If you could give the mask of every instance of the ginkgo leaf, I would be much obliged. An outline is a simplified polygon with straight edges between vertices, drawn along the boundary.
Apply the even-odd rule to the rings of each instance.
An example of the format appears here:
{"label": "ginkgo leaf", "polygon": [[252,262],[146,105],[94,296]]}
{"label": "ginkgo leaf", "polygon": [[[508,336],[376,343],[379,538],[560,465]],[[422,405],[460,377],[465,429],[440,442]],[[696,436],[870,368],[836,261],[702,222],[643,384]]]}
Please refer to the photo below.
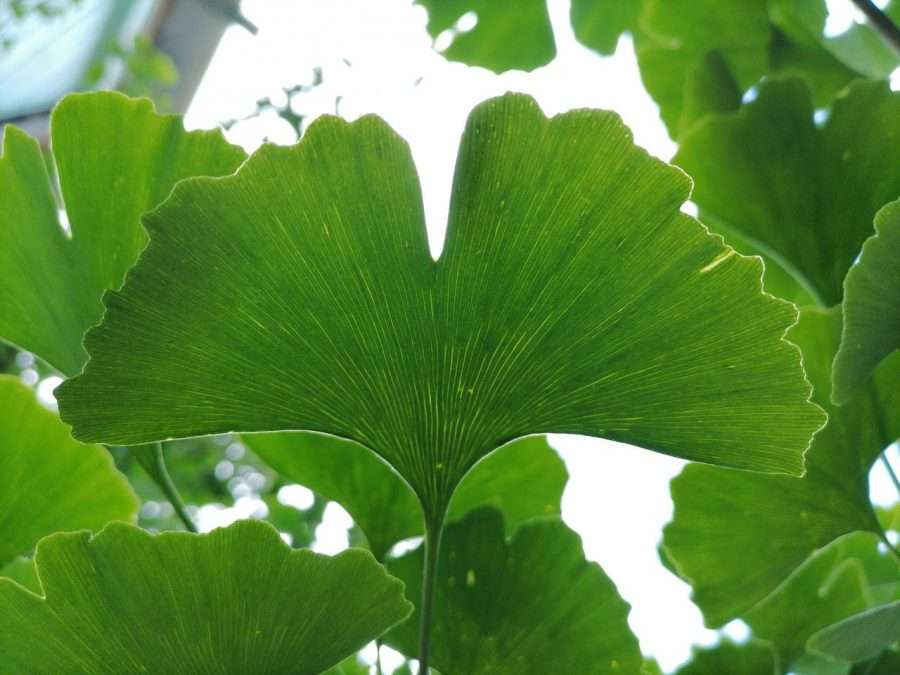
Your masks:
{"label": "ginkgo leaf", "polygon": [[754,242],[789,271],[822,305],[833,306],[841,301],[843,280],[866,238],[872,234],[872,222],[877,210],[900,194],[900,165],[894,159],[900,155],[900,93],[892,92],[886,82],[857,82],[836,101],[824,128],[815,125],[813,105],[807,86],[800,79],[771,80],[760,86],[758,97],[735,114],[708,117],[684,137],[673,161],[692,175],[697,183],[693,197],[710,225],[727,236],[732,230]]}
{"label": "ginkgo leaf", "polygon": [[838,403],[845,403],[860,389],[880,361],[900,348],[900,199],[887,205],[878,212],[874,222],[876,233],[864,243],[858,263],[851,268],[844,283],[844,325],[841,346],[835,358],[833,374],[834,385],[833,398]]}
{"label": "ginkgo leaf", "polygon": [[638,27],[638,21],[643,9],[644,0],[571,0],[570,17],[575,36],[582,44],[604,55],[611,55],[615,50],[620,36],[627,31],[635,31]]}
{"label": "ginkgo leaf", "polygon": [[291,550],[272,527],[259,521],[242,521],[204,536],[172,531],[155,536],[130,525],[112,524],[92,538],[86,533],[57,534],[44,539],[37,548],[36,563],[44,595],[38,596],[7,580],[0,580],[0,666],[5,672],[114,674],[180,672],[204,675],[235,673],[317,674],[339,662],[407,616],[412,608],[403,598],[403,584],[387,575],[367,551],[350,550],[332,558],[304,550]]}
{"label": "ginkgo leaf", "polygon": [[808,650],[836,660],[851,662],[858,662],[876,658],[886,649],[900,640],[900,600],[875,607],[844,619],[813,634],[806,645]]}
{"label": "ginkgo leaf", "polygon": [[[435,38],[449,30],[453,41],[443,52],[446,58],[472,66],[480,66],[499,73],[515,69],[529,71],[549,63],[556,56],[556,48],[547,7],[546,0],[518,0],[514,3],[491,0],[416,0],[416,4],[423,6],[428,12],[427,31]],[[459,22],[465,17],[470,17],[476,24],[467,30]]]}
{"label": "ginkgo leaf", "polygon": [[[350,441],[319,434],[282,432],[274,434],[247,434],[242,439],[255,454],[285,477],[340,503],[364,532],[375,557],[381,561],[395,543],[424,533],[422,514],[414,492],[393,470],[368,449]],[[562,495],[568,476],[563,462],[542,436],[517,440],[502,447],[479,462],[462,481],[451,500],[447,520],[457,520],[476,507],[489,505],[501,510],[510,533],[523,522],[534,517],[559,514]]]}
{"label": "ginkgo leaf", "polygon": [[[771,595],[745,615],[744,619],[756,637],[770,642],[778,655],[780,672],[809,672],[815,663],[823,668],[829,661],[805,651],[807,640],[820,629],[868,608],[868,581],[865,562],[856,556],[857,549],[864,554],[877,551],[878,540],[873,534],[857,533],[818,551],[805,562]],[[797,667],[798,663],[806,664],[803,669]],[[895,574],[899,569],[894,564]]]}
{"label": "ginkgo leaf", "polygon": [[0,568],[18,556],[30,552],[40,538],[57,531],[79,529],[99,529],[112,520],[134,520],[139,502],[124,477],[116,470],[109,452],[99,446],[82,444],[72,439],[66,426],[51,412],[40,405],[33,392],[15,377],[0,374],[0,486]]}
{"label": "ginkgo leaf", "polygon": [[685,458],[753,470],[799,474],[810,436],[825,421],[821,409],[811,403],[797,348],[782,338],[796,317],[794,307],[760,292],[761,263],[735,254],[679,208],[689,191],[689,178],[634,146],[629,132],[613,113],[580,110],[547,120],[530,97],[510,95],[483,103],[470,116],[458,160],[446,245],[438,262],[428,253],[420,190],[407,145],[379,119],[370,115],[350,124],[329,116],[316,121],[295,148],[264,146],[232,177],[182,181],[164,205],[144,219],[152,240],[121,291],[108,294],[105,321],[85,338],[91,359],[84,373],[57,389],[62,415],[80,439],[126,444],[231,431],[314,430],[354,440],[374,450],[404,477],[424,505],[427,522],[439,520],[457,483],[480,458],[514,438],[552,432],[597,435]]}
{"label": "ginkgo leaf", "polygon": [[690,661],[679,668],[673,675],[772,675],[776,672],[774,652],[768,647],[755,641],[738,644],[725,639],[712,647],[693,649]]}
{"label": "ginkgo leaf", "polygon": [[148,100],[133,100],[112,92],[67,95],[55,108],[51,121],[52,148],[68,229],[64,229],[39,143],[14,127],[6,125],[0,162],[0,298],[0,338],[38,356],[67,376],[79,372],[86,358],[81,339],[86,330],[100,321],[103,310],[101,298],[106,289],[117,288],[147,242],[146,234],[140,224],[140,215],[162,202],[178,179],[198,175],[221,175],[233,172],[245,157],[242,150],[226,143],[220,132],[184,132],[179,116],[158,116]]}
{"label": "ginkgo leaf", "polygon": [[[900,432],[900,357],[885,362],[876,375],[871,393],[838,408],[830,403],[831,361],[840,341],[841,319],[839,308],[826,311],[807,307],[788,337],[801,347],[807,373],[814,386],[814,399],[829,412],[829,424],[817,434],[807,455],[806,474],[801,478],[761,475],[690,464],[672,482],[671,489],[675,507],[673,520],[664,530],[664,546],[681,574],[693,584],[694,598],[709,625],[718,627],[761,601],[815,550],[846,533],[858,530],[881,531],[868,497],[868,471],[879,454]],[[881,436],[878,420],[884,414],[887,436]]]}
{"label": "ginkgo leaf", "polygon": [[[599,566],[585,560],[579,537],[556,518],[539,519],[523,525],[509,542],[505,541],[502,515],[490,508],[474,511],[460,522],[447,526],[444,535],[435,593],[432,658],[436,668],[447,675],[543,675],[577,673],[582,675],[639,674],[643,661],[638,645],[627,624],[628,606]],[[417,603],[422,589],[422,548],[388,563],[388,570],[406,583],[407,597]],[[386,635],[385,642],[414,658],[416,650],[418,607],[411,618]]]}
{"label": "ginkgo leaf", "polygon": [[27,589],[40,594],[40,582],[37,577],[37,572],[34,563],[32,559],[24,556],[20,556],[0,569],[0,578],[4,578],[12,580]]}

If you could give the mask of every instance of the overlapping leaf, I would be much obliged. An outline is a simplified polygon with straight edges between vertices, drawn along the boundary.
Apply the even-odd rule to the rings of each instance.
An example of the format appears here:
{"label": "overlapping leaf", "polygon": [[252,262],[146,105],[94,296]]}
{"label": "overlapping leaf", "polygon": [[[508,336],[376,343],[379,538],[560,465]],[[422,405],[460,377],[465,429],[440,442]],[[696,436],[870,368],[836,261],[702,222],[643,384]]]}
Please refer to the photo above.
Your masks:
{"label": "overlapping leaf", "polygon": [[163,207],[145,218],[152,241],[121,292],[108,295],[105,323],[86,337],[92,358],[84,374],[58,389],[61,411],[79,438],[126,444],[227,431],[313,430],[351,439],[378,452],[411,484],[431,517],[440,515],[455,486],[476,461],[511,438],[556,431],[603,436],[686,458],[755,470],[799,473],[808,439],[825,418],[811,402],[796,348],[782,339],[795,317],[792,307],[760,292],[760,263],[734,254],[678,208],[690,189],[687,177],[638,150],[616,115],[578,110],[547,121],[528,97],[511,95],[482,104],[472,113],[462,142],[445,251],[437,263],[429,257],[418,184],[407,146],[381,121],[369,116],[351,124],[329,117],[318,121],[295,148],[263,147],[233,178],[184,180]]}
{"label": "overlapping leaf", "polygon": [[815,633],[808,641],[808,650],[832,659],[850,662],[859,662],[877,658],[886,649],[900,640],[900,599],[889,604],[881,605],[844,619]]}
{"label": "overlapping leaf", "polygon": [[820,630],[868,608],[871,604],[870,585],[885,573],[895,579],[900,571],[896,560],[878,552],[878,538],[868,533],[857,533],[846,537],[817,552],[795,571],[781,587],[746,615],[745,619],[756,637],[770,641],[778,654],[779,667],[784,672],[814,673],[849,672],[849,664],[841,664],[807,651],[806,646],[808,639]]}
{"label": "overlapping leaf", "polygon": [[900,201],[895,201],[881,209],[875,217],[875,234],[864,243],[858,264],[850,268],[844,284],[844,326],[841,346],[835,358],[833,377],[835,402],[844,403],[857,393],[880,361],[900,348]]}
{"label": "overlapping leaf", "polygon": [[92,445],[85,445],[71,439],[69,431],[55,415],[41,406],[30,389],[11,376],[0,375],[0,486],[0,569],[19,555],[30,552],[40,538],[57,531],[79,529],[99,529],[112,520],[134,520],[139,503],[123,476],[116,471],[112,459],[103,447]]}
{"label": "overlapping leaf", "polygon": [[68,95],[54,110],[51,123],[52,148],[69,230],[64,231],[47,169],[37,143],[15,127],[6,127],[0,170],[0,298],[0,339],[32,352],[68,376],[78,372],[86,359],[81,340],[85,331],[100,320],[103,310],[101,296],[108,289],[118,287],[147,241],[139,220],[143,213],[161,203],[178,180],[195,175],[222,175],[233,172],[244,158],[243,151],[225,142],[220,132],[184,132],[179,116],[157,116],[148,100],[133,100],[112,92]]}
{"label": "overlapping leaf", "polygon": [[886,83],[856,83],[837,101],[823,129],[813,122],[813,106],[807,86],[801,80],[771,80],[760,87],[758,98],[735,114],[708,118],[685,137],[674,160],[696,179],[694,198],[708,222],[727,236],[732,231],[750,240],[790,272],[825,307],[841,302],[843,280],[866,238],[872,234],[872,222],[877,210],[900,194],[900,165],[894,160],[900,153],[900,94],[891,91]]}
{"label": "overlapping leaf", "polygon": [[[515,69],[528,71],[549,63],[557,53],[546,0],[518,0],[514,3],[491,0],[415,0],[427,9],[429,17],[427,28],[430,34],[436,38],[445,31],[453,31],[454,36],[451,44],[443,53],[448,59],[472,66],[481,66],[499,73]],[[460,19],[467,15],[473,15],[476,25],[468,31],[455,30]]]}
{"label": "overlapping leaf", "polygon": [[92,539],[87,533],[55,534],[42,541],[35,556],[44,596],[35,595],[9,580],[0,580],[0,670],[24,674],[86,672],[99,674],[158,673],[176,670],[204,675],[235,673],[317,674],[339,662],[409,614],[400,582],[388,576],[367,551],[351,550],[329,559],[306,550],[289,550],[272,527],[256,521],[244,521],[204,536],[172,532],[154,536],[130,525],[112,524]]}
{"label": "overlapping leaf", "polygon": [[[639,674],[643,662],[638,644],[627,625],[628,606],[598,565],[585,561],[579,537],[555,517],[533,521],[522,526],[507,544],[501,515],[493,509],[481,509],[445,529],[435,593],[432,660],[438,670],[449,675],[545,675],[549,673],[580,673],[586,675]],[[422,548],[388,564],[389,571],[406,582],[407,597],[417,601],[421,594]],[[416,653],[418,609],[409,620],[387,634],[386,642],[413,657]]]}
{"label": "overlapping leaf", "polygon": [[[807,307],[790,336],[803,350],[805,368],[815,389],[814,399],[829,412],[829,424],[816,435],[807,457],[807,472],[802,478],[767,476],[697,465],[688,466],[671,484],[675,510],[673,521],[665,528],[664,543],[679,572],[692,582],[695,602],[702,608],[707,623],[716,627],[739,615],[767,596],[815,550],[844,534],[858,530],[881,532],[868,498],[868,470],[879,454],[900,432],[900,358],[886,361],[875,377],[870,395],[858,398],[839,408],[830,403],[830,365],[840,340],[841,320],[839,309],[827,311]],[[885,414],[885,436],[877,421]]]}
{"label": "overlapping leaf", "polygon": [[[307,433],[247,434],[243,440],[256,454],[286,478],[302,484],[344,506],[365,534],[376,559],[383,560],[392,545],[404,539],[424,534],[422,514],[414,493],[404,481],[381,460],[362,446],[339,438]],[[486,457],[462,480],[449,505],[448,520],[457,520],[476,507],[490,505],[502,512],[510,533],[523,522],[533,517],[559,514],[562,495],[568,476],[563,462],[542,436],[514,441]]]}

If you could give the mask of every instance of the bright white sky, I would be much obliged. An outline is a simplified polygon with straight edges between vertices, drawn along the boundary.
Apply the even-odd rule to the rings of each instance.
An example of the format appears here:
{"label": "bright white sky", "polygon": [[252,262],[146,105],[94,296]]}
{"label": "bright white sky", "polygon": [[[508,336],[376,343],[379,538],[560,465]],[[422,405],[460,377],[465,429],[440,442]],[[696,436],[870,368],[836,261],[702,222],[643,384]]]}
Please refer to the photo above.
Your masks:
{"label": "bright white sky", "polygon": [[[510,90],[531,93],[549,115],[581,106],[616,110],[633,130],[637,143],[665,159],[675,150],[658,118],[656,107],[643,89],[629,40],[623,40],[615,56],[604,59],[576,43],[568,19],[568,0],[549,0],[559,56],[549,65],[529,74],[517,72],[501,75],[449,62],[434,52],[425,29],[426,12],[408,0],[244,0],[244,12],[260,29],[256,37],[235,26],[227,31],[186,117],[188,128],[205,128],[252,113],[256,99],[278,95],[282,87],[310,81],[313,67],[324,67],[324,84],[304,99],[303,113],[335,113],[335,99],[340,97],[339,114],[351,119],[370,112],[384,117],[410,144],[421,178],[432,250],[439,251],[445,228],[455,156],[467,113],[478,102]],[[632,606],[630,622],[646,653],[654,656],[669,670],[688,657],[691,643],[714,643],[717,634],[703,628],[700,612],[689,602],[689,588],[660,566],[656,550],[662,527],[672,516],[667,484],[684,463],[665,456],[606,441],[576,437],[553,437],[550,442],[561,451],[571,474],[563,505],[565,521],[583,536],[587,556],[600,563]],[[296,140],[288,125],[273,115],[241,125],[229,132],[230,139],[252,151],[265,139],[289,144]],[[879,474],[872,487],[879,502],[891,502],[894,494],[886,476]],[[832,27],[845,27],[850,19],[846,0],[834,0]],[[742,636],[740,625],[731,634]]]}

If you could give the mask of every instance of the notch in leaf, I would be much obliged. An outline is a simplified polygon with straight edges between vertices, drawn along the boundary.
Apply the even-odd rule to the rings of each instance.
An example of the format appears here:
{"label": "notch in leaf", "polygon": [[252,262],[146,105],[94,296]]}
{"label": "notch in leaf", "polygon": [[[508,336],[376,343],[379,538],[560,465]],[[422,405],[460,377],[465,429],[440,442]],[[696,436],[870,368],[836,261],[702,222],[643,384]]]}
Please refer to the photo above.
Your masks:
{"label": "notch in leaf", "polygon": [[797,349],[782,338],[796,316],[793,306],[761,293],[761,263],[739,256],[678,209],[690,191],[687,176],[638,150],[617,115],[582,109],[547,120],[528,96],[509,95],[481,104],[471,115],[460,149],[445,252],[437,262],[428,253],[419,186],[408,148],[382,121],[369,115],[354,123],[323,117],[294,148],[264,146],[232,178],[184,180],[161,208],[144,218],[152,240],[121,291],[108,294],[106,319],[85,340],[92,358],[83,374],[58,388],[61,412],[79,438],[127,444],[229,431],[314,430],[354,440],[379,453],[408,481],[423,505],[429,526],[440,522],[455,486],[478,459],[511,439],[545,431],[602,436],[685,458],[760,471],[800,473],[810,437],[825,421],[821,409],[811,404]]}

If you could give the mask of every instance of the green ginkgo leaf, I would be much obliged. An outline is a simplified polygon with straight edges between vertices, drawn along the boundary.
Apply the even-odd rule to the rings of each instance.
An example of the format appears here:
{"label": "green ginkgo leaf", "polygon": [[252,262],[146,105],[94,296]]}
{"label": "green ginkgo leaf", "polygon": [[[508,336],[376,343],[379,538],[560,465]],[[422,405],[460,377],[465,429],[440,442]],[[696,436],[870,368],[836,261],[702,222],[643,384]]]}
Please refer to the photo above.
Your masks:
{"label": "green ginkgo leaf", "polygon": [[0,569],[0,578],[5,578],[14,581],[25,588],[36,593],[40,593],[40,585],[33,559],[23,556],[19,556]]}
{"label": "green ginkgo leaf", "polygon": [[31,551],[39,539],[54,532],[77,529],[99,529],[112,520],[134,520],[139,502],[124,477],[116,469],[108,452],[100,446],[82,444],[72,439],[66,426],[51,412],[40,405],[33,391],[12,376],[0,375],[0,511],[0,569],[18,556]]}
{"label": "green ginkgo leaf", "polygon": [[731,230],[748,239],[786,269],[825,307],[841,302],[844,277],[858,255],[861,245],[872,233],[872,221],[879,208],[900,196],[900,164],[894,160],[900,153],[900,93],[892,92],[886,82],[857,82],[836,101],[824,127],[816,126],[810,91],[800,79],[772,80],[760,86],[758,97],[735,114],[708,117],[685,136],[673,161],[691,174],[697,183],[693,198],[711,226],[727,236]]}
{"label": "green ginkgo leaf", "polygon": [[109,293],[104,323],[85,338],[91,359],[84,373],[57,389],[62,415],[80,439],[126,444],[231,431],[312,430],[354,440],[379,453],[410,484],[424,506],[427,524],[440,522],[455,486],[478,460],[513,438],[551,432],[597,435],[685,458],[753,470],[799,474],[811,434],[825,422],[821,409],[811,403],[797,348],[783,339],[795,316],[794,307],[760,292],[761,262],[741,257],[679,209],[691,185],[687,176],[634,146],[630,134],[615,114],[581,109],[547,120],[530,97],[510,95],[483,103],[470,116],[458,160],[446,245],[438,262],[429,255],[419,185],[407,145],[379,119],[369,115],[351,124],[329,116],[316,121],[295,148],[264,146],[232,177],[183,180],[163,206],[143,219],[152,240],[120,292]]}
{"label": "green ginkgo leaf", "polygon": [[[820,670],[828,666],[828,660],[806,651],[807,640],[819,630],[869,607],[869,579],[867,571],[868,556],[877,556],[878,538],[868,533],[856,533],[818,551],[805,562],[771,595],[745,615],[744,619],[756,637],[770,642],[777,653],[780,672],[813,672],[814,663]],[[894,575],[900,570],[894,562]],[[802,670],[797,664],[804,664]]]}
{"label": "green ginkgo leaf", "polygon": [[155,536],[130,525],[112,524],[92,538],[87,533],[55,534],[41,541],[35,559],[44,595],[36,595],[8,580],[0,580],[0,667],[4,672],[37,673],[145,674],[177,671],[201,675],[242,673],[315,675],[336,664],[410,614],[411,606],[403,599],[403,584],[387,575],[367,551],[351,550],[332,558],[304,550],[291,550],[272,527],[259,521],[242,521],[204,536],[172,531]]}
{"label": "green ginkgo leaf", "polygon": [[[376,558],[382,561],[391,547],[401,540],[424,534],[422,514],[414,492],[391,468],[366,448],[349,441],[319,434],[282,432],[274,434],[247,434],[242,439],[251,450],[284,477],[306,486],[318,493],[341,504],[363,531]],[[448,511],[448,521],[457,520],[476,507],[489,505],[501,510],[510,533],[523,522],[537,516],[558,515],[563,491],[568,475],[563,462],[542,436],[516,440],[481,460],[462,481],[451,501]]]}
{"label": "green ginkgo leaf", "polygon": [[639,18],[643,9],[644,0],[572,0],[570,12],[570,17],[575,36],[584,45],[604,55],[612,54],[615,50],[619,38],[624,32],[637,30]]}
{"label": "green ginkgo leaf", "polygon": [[99,322],[103,311],[101,297],[107,289],[118,287],[148,240],[139,217],[164,199],[178,180],[195,175],[221,175],[233,172],[245,157],[242,150],[226,143],[220,132],[184,132],[180,117],[157,115],[148,100],[134,100],[113,92],[68,95],[55,108],[51,121],[52,158],[55,162],[68,229],[63,228],[56,196],[38,143],[12,125],[5,128],[0,166],[0,298],[0,339],[33,353],[69,377],[80,371],[87,357],[81,343],[85,330]]}
{"label": "green ginkgo leaf", "polygon": [[877,214],[874,222],[876,234],[864,243],[858,263],[851,268],[844,283],[844,325],[841,346],[835,358],[833,374],[834,385],[833,398],[837,403],[845,403],[860,389],[880,361],[900,348],[900,201],[895,201],[881,209]]}
{"label": "green ginkgo leaf", "polygon": [[844,619],[813,634],[807,642],[807,650],[829,658],[853,663],[877,658],[886,649],[900,640],[900,599],[891,603],[875,607]]}
{"label": "green ginkgo leaf", "polygon": [[[445,530],[435,589],[432,659],[437,670],[447,675],[540,675],[572,673],[583,675],[639,675],[643,661],[636,638],[630,632],[627,621],[629,607],[598,565],[585,560],[580,539],[557,518],[535,520],[522,526],[508,543],[505,539],[502,515],[490,508],[477,510]],[[407,597],[417,602],[422,591],[422,548],[388,563],[388,570],[406,583]],[[418,607],[410,619],[386,635],[385,642],[414,658],[416,651]]]}
{"label": "green ginkgo leaf", "polygon": [[[549,63],[556,56],[556,48],[546,0],[517,0],[513,2],[498,2],[494,0],[416,0],[416,4],[423,6],[428,12],[427,31],[435,38],[445,31],[452,31],[452,42],[443,53],[446,58],[472,66],[480,66],[499,73],[515,69],[529,71]],[[468,14],[476,23],[468,30],[458,30],[458,21]]]}
{"label": "green ginkgo leaf", "polygon": [[[839,409],[830,403],[831,363],[840,341],[841,319],[839,308],[826,311],[807,307],[788,336],[801,347],[807,373],[814,386],[814,399],[829,412],[829,424],[816,435],[807,456],[807,472],[802,478],[760,475],[690,464],[671,484],[675,509],[673,521],[665,528],[664,545],[680,573],[693,584],[695,602],[699,605],[709,626],[720,626],[762,600],[814,551],[846,533],[860,530],[882,532],[868,497],[868,472],[876,458],[900,432],[900,357],[886,361],[876,375],[869,395],[859,397]],[[884,437],[878,425],[882,415],[886,426]]]}
{"label": "green ginkgo leaf", "polygon": [[725,639],[712,647],[693,649],[690,661],[679,668],[673,675],[773,675],[776,671],[775,656],[771,648],[756,641],[738,644]]}

